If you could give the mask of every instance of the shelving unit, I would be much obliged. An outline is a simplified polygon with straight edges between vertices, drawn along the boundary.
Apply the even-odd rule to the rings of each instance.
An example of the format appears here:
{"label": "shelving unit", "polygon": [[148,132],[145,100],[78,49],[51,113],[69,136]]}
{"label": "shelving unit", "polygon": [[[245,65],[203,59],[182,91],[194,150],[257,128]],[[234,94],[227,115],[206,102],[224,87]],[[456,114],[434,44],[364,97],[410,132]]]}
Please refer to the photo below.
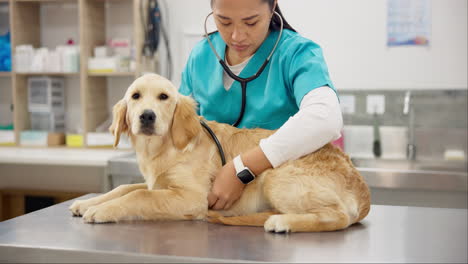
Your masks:
{"label": "shelving unit", "polygon": [[116,72],[114,73],[88,73],[89,76],[102,77],[132,77],[136,75],[134,72]]}
{"label": "shelving unit", "polygon": [[23,76],[21,75],[28,76],[60,76],[64,77],[71,76],[78,76],[81,74],[77,72],[76,73],[72,73],[56,72],[15,72],[16,75]]}
{"label": "shelving unit", "polygon": [[[78,43],[80,47],[80,69],[79,73],[31,72],[0,72],[0,78],[11,78],[12,94],[14,107],[13,120],[15,131],[15,145],[19,146],[20,132],[30,128],[30,122],[28,110],[27,83],[28,78],[32,76],[58,76],[66,78],[79,78],[80,124],[83,130],[84,147],[87,147],[86,139],[87,134],[94,131],[109,115],[108,94],[107,87],[109,78],[119,78],[123,77],[134,78],[140,75],[142,38],[143,34],[141,27],[140,10],[140,0],[0,0],[0,3],[9,3],[9,10],[12,54],[16,53],[15,48],[19,45],[30,44],[37,48],[42,46],[41,39],[41,4],[58,3],[77,5],[77,17],[76,26],[79,36]],[[92,55],[94,47],[104,45],[106,41],[106,2],[118,4],[126,2],[132,6],[132,39],[135,46],[135,52],[136,68],[134,72],[114,73],[88,73],[88,60]]]}
{"label": "shelving unit", "polygon": [[[3,66],[0,72],[0,126],[5,128],[10,126],[13,122],[13,114],[11,109],[12,103],[12,83],[11,72],[5,72]],[[9,5],[9,1],[0,0],[0,35],[3,36],[9,31],[10,27]],[[0,146],[10,146],[12,141],[12,136],[10,131],[6,131],[0,130]],[[1,44],[0,51],[4,55],[5,50],[2,49],[6,48]]]}

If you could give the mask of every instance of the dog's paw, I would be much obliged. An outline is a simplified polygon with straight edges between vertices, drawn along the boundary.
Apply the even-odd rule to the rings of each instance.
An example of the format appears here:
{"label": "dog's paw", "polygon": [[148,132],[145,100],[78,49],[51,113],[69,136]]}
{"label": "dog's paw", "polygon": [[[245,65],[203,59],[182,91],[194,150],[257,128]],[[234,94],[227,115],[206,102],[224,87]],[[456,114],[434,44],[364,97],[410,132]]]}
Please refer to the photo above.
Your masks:
{"label": "dog's paw", "polygon": [[207,214],[206,215],[207,218],[218,218],[223,217],[223,215],[216,211],[212,210],[208,210]]}
{"label": "dog's paw", "polygon": [[74,202],[73,202],[69,209],[75,217],[76,216],[81,216],[86,212],[89,207],[87,201],[85,200],[78,200]]}
{"label": "dog's paw", "polygon": [[206,220],[211,223],[221,224],[224,223],[220,220],[224,217],[221,214],[215,211],[211,210],[209,210],[206,215]]}
{"label": "dog's paw", "polygon": [[284,216],[285,215],[271,215],[267,220],[264,225],[264,227],[265,231],[269,232],[280,233],[287,233],[291,231],[289,224],[286,220]]}
{"label": "dog's paw", "polygon": [[100,205],[95,205],[97,206],[92,206],[88,208],[88,209],[83,215],[83,220],[87,223],[105,223],[116,222],[119,220],[117,216],[112,212],[114,211],[110,209],[106,206]]}

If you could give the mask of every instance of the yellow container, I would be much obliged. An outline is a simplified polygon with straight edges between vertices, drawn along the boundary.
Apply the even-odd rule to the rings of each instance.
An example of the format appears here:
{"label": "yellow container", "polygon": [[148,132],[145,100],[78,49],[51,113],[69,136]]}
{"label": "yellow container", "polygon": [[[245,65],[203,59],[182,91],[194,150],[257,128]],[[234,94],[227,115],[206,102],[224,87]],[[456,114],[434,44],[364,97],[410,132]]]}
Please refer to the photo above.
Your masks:
{"label": "yellow container", "polygon": [[66,137],[66,145],[69,147],[83,147],[83,135],[79,134],[67,134]]}

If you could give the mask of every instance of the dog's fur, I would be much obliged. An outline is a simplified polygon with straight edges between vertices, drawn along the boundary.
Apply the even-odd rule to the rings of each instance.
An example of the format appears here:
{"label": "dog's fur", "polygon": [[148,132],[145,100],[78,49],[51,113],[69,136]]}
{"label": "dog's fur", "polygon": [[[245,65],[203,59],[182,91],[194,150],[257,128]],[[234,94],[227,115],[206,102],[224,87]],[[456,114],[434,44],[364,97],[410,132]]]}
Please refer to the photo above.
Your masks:
{"label": "dog's fur", "polygon": [[[139,167],[145,179],[145,184],[122,185],[103,195],[87,200],[74,202],[70,208],[74,215],[82,215],[85,221],[91,223],[115,222],[123,220],[151,220],[168,219],[175,220],[206,219],[212,222],[233,225],[243,225],[264,226],[266,231],[281,232],[296,232],[329,231],[343,229],[363,219],[370,211],[370,193],[367,185],[346,154],[329,143],[317,151],[294,161],[289,161],[277,168],[264,171],[252,182],[246,186],[241,197],[228,211],[208,211],[207,197],[216,174],[221,167],[221,162],[217,147],[210,136],[201,126],[196,111],[196,102],[191,98],[180,94],[169,80],[154,74],[147,74],[135,80],[128,89],[123,99],[114,106],[113,111],[114,118],[110,130],[115,136],[115,147],[118,143],[121,133],[127,133],[136,152]],[[224,149],[227,160],[231,160],[237,155],[259,144],[260,139],[268,137],[275,131],[260,129],[239,129],[229,125],[212,122],[207,122],[219,139]],[[145,110],[153,111],[155,115],[155,124],[144,124],[140,119]],[[140,96],[137,100],[131,97],[138,92]],[[167,100],[161,94],[168,95]]]}

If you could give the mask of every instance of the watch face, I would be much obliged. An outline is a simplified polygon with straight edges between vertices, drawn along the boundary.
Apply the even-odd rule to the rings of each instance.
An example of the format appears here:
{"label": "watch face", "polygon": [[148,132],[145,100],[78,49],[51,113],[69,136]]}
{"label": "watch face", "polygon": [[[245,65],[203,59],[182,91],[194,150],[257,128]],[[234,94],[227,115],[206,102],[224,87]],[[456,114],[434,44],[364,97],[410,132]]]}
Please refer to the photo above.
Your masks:
{"label": "watch face", "polygon": [[255,178],[251,172],[247,169],[243,169],[245,170],[240,171],[237,175],[241,181],[245,184],[249,183],[250,182]]}

